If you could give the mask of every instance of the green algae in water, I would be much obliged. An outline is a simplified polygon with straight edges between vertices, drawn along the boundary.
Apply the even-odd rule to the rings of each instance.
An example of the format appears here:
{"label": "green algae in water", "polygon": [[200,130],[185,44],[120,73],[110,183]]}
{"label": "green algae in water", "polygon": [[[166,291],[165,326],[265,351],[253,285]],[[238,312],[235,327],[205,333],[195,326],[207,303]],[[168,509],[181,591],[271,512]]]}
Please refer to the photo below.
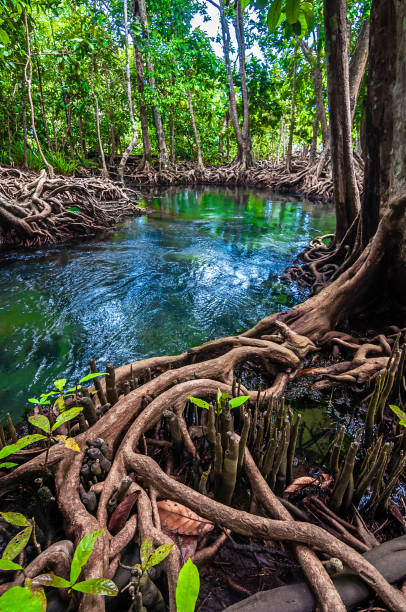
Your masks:
{"label": "green algae in water", "polygon": [[153,355],[175,354],[213,338],[240,332],[274,311],[288,308],[301,300],[295,287],[280,281],[280,274],[314,236],[335,231],[335,220],[332,208],[323,204],[296,202],[280,196],[247,190],[183,189],[169,192],[164,197],[145,200],[153,212],[152,216],[129,220],[109,235],[55,248],[31,251],[3,252],[0,256],[0,411],[2,418],[10,410],[16,421],[28,406],[26,399],[51,389],[53,380],[62,376],[72,382],[87,373],[89,358],[94,356],[102,369],[108,360],[118,365]]}

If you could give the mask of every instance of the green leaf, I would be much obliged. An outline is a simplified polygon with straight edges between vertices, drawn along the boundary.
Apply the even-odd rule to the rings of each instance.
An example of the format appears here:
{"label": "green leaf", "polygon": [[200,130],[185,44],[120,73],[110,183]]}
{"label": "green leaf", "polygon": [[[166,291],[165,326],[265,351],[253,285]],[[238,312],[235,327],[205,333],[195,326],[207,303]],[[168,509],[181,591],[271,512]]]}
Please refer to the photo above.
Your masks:
{"label": "green leaf", "polygon": [[59,415],[54,424],[52,427],[52,431],[54,431],[60,427],[63,424],[75,418],[83,409],[82,407],[74,407]]}
{"label": "green leaf", "polygon": [[11,445],[7,445],[0,450],[0,459],[2,459],[18,451],[19,449],[16,444],[9,444]]}
{"label": "green leaf", "polygon": [[17,463],[9,462],[3,462],[5,463],[0,463],[0,470],[1,468],[5,469],[9,469],[18,465]]}
{"label": "green leaf", "polygon": [[229,408],[232,409],[240,406],[246,402],[248,399],[249,401],[250,396],[241,396],[233,398],[229,401]]}
{"label": "green leaf", "polygon": [[147,570],[163,561],[170,553],[173,545],[168,543],[167,545],[163,545],[158,547],[150,557],[146,565],[145,569]]}
{"label": "green leaf", "polygon": [[40,402],[41,401],[35,398],[30,398],[29,397],[28,402],[36,404],[39,404]]}
{"label": "green leaf", "polygon": [[49,421],[47,417],[43,415],[36,415],[28,417],[28,421],[33,425],[41,429],[47,433],[51,432],[50,431],[50,425]]}
{"label": "green leaf", "polygon": [[76,386],[65,390],[65,398],[67,393],[71,394],[72,392],[75,393],[76,391],[81,389],[83,387],[79,384]]}
{"label": "green leaf", "polygon": [[187,399],[193,404],[201,408],[203,408],[207,410],[209,410],[209,403],[199,398],[191,397],[193,396],[188,396],[188,398]]}
{"label": "green leaf", "polygon": [[29,434],[31,435],[24,436],[18,440],[15,444],[17,448],[17,450],[21,450],[23,448],[41,440],[46,439],[46,436],[45,436],[41,434]]}
{"label": "green leaf", "polygon": [[31,524],[27,518],[22,514],[14,512],[0,512],[0,516],[7,522],[13,525],[17,526],[26,527],[31,525]]}
{"label": "green leaf", "polygon": [[66,384],[66,379],[58,379],[54,381],[54,386],[60,391],[62,391]]}
{"label": "green leaf", "polygon": [[0,559],[0,570],[8,571],[11,570],[20,570],[24,568],[20,565],[10,560],[6,559]]}
{"label": "green leaf", "polygon": [[309,2],[303,2],[301,5],[301,10],[304,14],[307,25],[307,28],[308,32],[309,32],[314,29],[315,25],[315,19],[313,7],[311,3]]}
{"label": "green leaf", "polygon": [[55,402],[54,406],[55,406],[60,414],[62,414],[66,409],[65,400],[64,402],[64,398],[61,394],[61,396],[59,396]]}
{"label": "green leaf", "polygon": [[87,375],[81,379],[80,379],[79,383],[83,383],[100,376],[105,376],[109,374],[105,372],[100,372],[102,373],[92,373],[88,375]]}
{"label": "green leaf", "polygon": [[286,16],[289,23],[293,25],[297,22],[298,22],[300,7],[300,0],[286,0]]}
{"label": "green leaf", "polygon": [[4,44],[4,45],[8,45],[10,43],[10,39],[7,33],[4,29],[0,29],[0,42]]}
{"label": "green leaf", "polygon": [[95,542],[98,537],[104,533],[103,529],[91,532],[83,537],[79,543],[74,553],[71,565],[70,574],[70,580],[71,584],[75,583],[79,576],[82,568],[87,562],[92,553]]}
{"label": "green leaf", "polygon": [[81,212],[80,208],[76,207],[77,206],[73,206],[69,208],[68,207],[67,211],[76,213],[77,214],[81,214]]}
{"label": "green leaf", "polygon": [[270,32],[273,32],[276,28],[278,24],[281,15],[282,5],[282,0],[273,0],[273,1],[268,11],[267,20],[267,24]]}
{"label": "green leaf", "polygon": [[32,527],[31,525],[18,533],[7,545],[3,553],[2,558],[12,560],[24,549],[28,542],[31,536],[32,531]]}
{"label": "green leaf", "polygon": [[52,573],[47,573],[34,577],[35,584],[39,584],[45,586],[52,586],[58,588],[69,588],[71,585],[71,583],[63,578],[56,575]]}
{"label": "green leaf", "polygon": [[27,588],[19,586],[15,586],[7,590],[0,598],[0,612],[15,612],[19,611],[28,612],[42,612],[43,610],[40,600]]}
{"label": "green leaf", "polygon": [[146,538],[142,543],[140,549],[140,555],[142,566],[145,568],[147,562],[151,554],[152,550],[153,542],[152,538]]}
{"label": "green leaf", "polygon": [[96,579],[91,579],[77,583],[72,586],[72,589],[80,592],[87,593],[110,596],[114,596],[118,595],[119,590],[115,583],[111,580],[107,578],[94,578]]}
{"label": "green leaf", "polygon": [[200,579],[198,570],[195,564],[189,558],[180,570],[176,590],[176,603],[178,612],[194,612],[200,588]]}
{"label": "green leaf", "polygon": [[406,419],[402,420],[400,420],[399,423],[401,425],[404,427],[406,427]]}
{"label": "green leaf", "polygon": [[28,588],[31,592],[37,599],[40,603],[43,612],[46,612],[47,608],[47,601],[44,589],[41,587],[34,587],[33,582],[30,578],[26,578],[25,583],[25,587]]}
{"label": "green leaf", "polygon": [[405,420],[406,418],[406,413],[399,408],[398,406],[394,405],[389,405],[390,409],[394,412],[399,419]]}

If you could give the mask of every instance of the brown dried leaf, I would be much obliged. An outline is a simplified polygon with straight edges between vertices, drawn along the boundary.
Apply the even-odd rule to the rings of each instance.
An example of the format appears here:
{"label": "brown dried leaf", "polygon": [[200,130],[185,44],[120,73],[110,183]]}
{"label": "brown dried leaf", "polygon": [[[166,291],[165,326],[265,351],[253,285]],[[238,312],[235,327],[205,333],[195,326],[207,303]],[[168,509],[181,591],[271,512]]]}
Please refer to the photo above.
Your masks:
{"label": "brown dried leaf", "polygon": [[284,493],[291,493],[301,489],[308,486],[314,486],[324,488],[328,486],[332,481],[332,477],[327,474],[322,474],[316,478],[308,476],[305,476],[297,478],[285,489]]}
{"label": "brown dried leaf", "polygon": [[125,525],[136,499],[140,495],[140,491],[138,490],[128,494],[124,499],[117,507],[114,511],[111,516],[108,524],[108,528],[112,535],[117,534]]}
{"label": "brown dried leaf", "polygon": [[166,528],[170,532],[175,534],[190,535],[195,535],[200,536],[210,531],[214,528],[214,524],[210,521],[204,519],[186,507],[176,502],[165,500],[157,503],[160,518],[162,527]]}

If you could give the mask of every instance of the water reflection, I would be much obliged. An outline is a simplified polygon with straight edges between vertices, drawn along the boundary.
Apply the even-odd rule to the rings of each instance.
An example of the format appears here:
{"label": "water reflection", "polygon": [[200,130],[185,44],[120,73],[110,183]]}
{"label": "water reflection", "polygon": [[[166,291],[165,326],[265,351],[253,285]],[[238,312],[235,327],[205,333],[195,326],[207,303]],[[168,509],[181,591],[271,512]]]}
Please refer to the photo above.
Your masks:
{"label": "water reflection", "polygon": [[334,231],[334,212],[328,207],[244,189],[170,190],[162,197],[147,197],[147,203],[153,210],[152,216],[127,221],[123,226],[107,236],[68,246],[31,252],[3,253],[0,257],[0,408],[2,416],[8,411],[20,416],[26,405],[25,399],[51,387],[54,379],[63,376],[72,380],[86,372],[89,358],[95,356],[101,365],[109,359],[119,364],[154,354],[174,354],[208,339],[243,330],[274,310],[289,307],[299,300],[294,287],[280,283],[279,274],[314,235]]}

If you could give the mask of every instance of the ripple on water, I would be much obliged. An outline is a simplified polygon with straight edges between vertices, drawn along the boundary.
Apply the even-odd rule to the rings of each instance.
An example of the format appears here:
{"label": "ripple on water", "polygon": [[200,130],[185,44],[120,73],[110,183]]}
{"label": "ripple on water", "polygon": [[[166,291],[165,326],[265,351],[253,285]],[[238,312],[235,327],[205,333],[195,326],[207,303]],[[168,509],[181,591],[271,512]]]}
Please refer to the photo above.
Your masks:
{"label": "ripple on water", "polygon": [[26,398],[52,388],[53,380],[63,376],[73,381],[88,371],[88,359],[95,356],[102,369],[108,360],[118,364],[156,354],[174,354],[212,338],[239,332],[273,311],[289,307],[299,300],[294,287],[281,283],[278,276],[314,235],[333,231],[335,223],[332,209],[325,205],[289,201],[284,197],[241,190],[207,190],[181,190],[153,200],[153,217],[130,220],[112,234],[72,245],[28,252],[9,252],[0,255],[0,408],[2,416],[9,410],[18,418],[27,405]]}

